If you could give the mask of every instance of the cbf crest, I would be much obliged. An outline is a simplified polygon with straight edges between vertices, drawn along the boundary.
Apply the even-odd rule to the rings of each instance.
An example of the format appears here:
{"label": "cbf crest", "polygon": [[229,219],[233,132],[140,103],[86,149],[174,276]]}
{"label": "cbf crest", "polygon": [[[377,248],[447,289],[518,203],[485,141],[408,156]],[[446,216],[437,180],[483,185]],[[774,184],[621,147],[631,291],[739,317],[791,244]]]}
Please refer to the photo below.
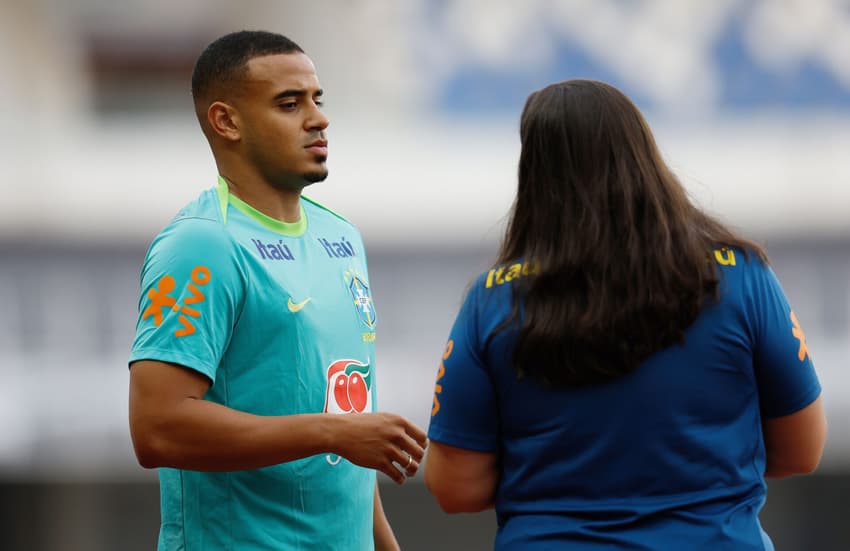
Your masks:
{"label": "cbf crest", "polygon": [[376,315],[369,286],[361,276],[352,270],[347,270],[344,276],[356,311],[361,321],[370,329],[374,329],[376,321]]}

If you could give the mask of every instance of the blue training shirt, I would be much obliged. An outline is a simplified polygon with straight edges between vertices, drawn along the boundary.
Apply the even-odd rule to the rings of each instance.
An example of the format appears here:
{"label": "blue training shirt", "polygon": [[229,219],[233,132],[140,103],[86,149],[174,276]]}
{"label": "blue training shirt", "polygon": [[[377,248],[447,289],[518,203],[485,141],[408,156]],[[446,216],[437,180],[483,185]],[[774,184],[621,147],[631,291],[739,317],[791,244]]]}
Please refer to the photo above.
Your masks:
{"label": "blue training shirt", "polygon": [[455,321],[438,375],[429,430],[430,440],[466,449],[499,454],[501,470],[495,505],[499,527],[495,549],[526,550],[668,550],[672,549],[773,550],[772,543],[760,526],[758,515],[765,501],[765,452],[761,420],[792,414],[817,399],[821,390],[800,326],[773,271],[753,254],[748,260],[740,249],[714,251],[720,274],[720,301],[705,307],[686,333],[686,342],[655,353],[633,372],[609,384],[559,390],[547,389],[529,377],[518,379],[511,362],[516,332],[502,331],[485,347],[489,333],[510,314],[511,280],[532,276],[523,262],[494,269],[481,275],[470,289]]}

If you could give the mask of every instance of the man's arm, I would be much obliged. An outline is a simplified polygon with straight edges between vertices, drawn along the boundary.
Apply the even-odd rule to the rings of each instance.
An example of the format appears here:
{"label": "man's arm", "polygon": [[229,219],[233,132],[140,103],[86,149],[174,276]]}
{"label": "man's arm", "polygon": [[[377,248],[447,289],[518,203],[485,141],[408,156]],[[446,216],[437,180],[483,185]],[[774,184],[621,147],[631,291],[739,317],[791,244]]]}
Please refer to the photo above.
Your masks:
{"label": "man's arm", "polygon": [[170,467],[204,471],[225,471],[253,469],[324,453],[337,454],[360,466],[379,470],[401,485],[406,477],[393,463],[403,466],[408,463],[408,454],[414,458],[407,474],[414,475],[423,455],[427,439],[423,431],[402,417],[386,413],[336,415],[332,414],[305,414],[286,416],[256,416],[202,400],[211,383],[206,377],[190,369],[165,362],[142,360],[133,363],[130,370],[129,415],[131,436],[139,464],[147,468]]}
{"label": "man's arm", "polygon": [[826,440],[827,424],[821,397],[818,397],[815,401],[801,410],[789,415],[765,420],[763,424],[763,430],[767,460],[765,476],[779,478],[799,474],[807,474],[813,472],[818,466]]}
{"label": "man's arm", "polygon": [[431,441],[425,468],[425,482],[431,493],[436,497],[441,508],[448,513],[479,512],[493,507],[499,477],[497,455],[493,453],[486,453],[464,449]]}
{"label": "man's arm", "polygon": [[374,496],[373,515],[373,531],[375,547],[375,551],[400,551],[399,545],[384,512],[377,483],[376,483]]}

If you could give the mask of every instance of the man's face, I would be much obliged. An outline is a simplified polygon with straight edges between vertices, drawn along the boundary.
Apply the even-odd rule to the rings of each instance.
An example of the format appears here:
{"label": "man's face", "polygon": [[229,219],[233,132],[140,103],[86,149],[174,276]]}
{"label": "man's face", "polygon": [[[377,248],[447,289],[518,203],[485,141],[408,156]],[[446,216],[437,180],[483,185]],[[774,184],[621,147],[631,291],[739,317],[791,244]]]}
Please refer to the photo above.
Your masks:
{"label": "man's face", "polygon": [[243,152],[263,176],[269,184],[278,189],[299,189],[311,183],[324,180],[328,173],[326,162],[328,152],[325,131],[329,122],[321,110],[322,91],[312,62],[304,53],[272,55],[254,58],[248,62],[247,81],[243,83],[237,106],[242,119],[241,137]]}

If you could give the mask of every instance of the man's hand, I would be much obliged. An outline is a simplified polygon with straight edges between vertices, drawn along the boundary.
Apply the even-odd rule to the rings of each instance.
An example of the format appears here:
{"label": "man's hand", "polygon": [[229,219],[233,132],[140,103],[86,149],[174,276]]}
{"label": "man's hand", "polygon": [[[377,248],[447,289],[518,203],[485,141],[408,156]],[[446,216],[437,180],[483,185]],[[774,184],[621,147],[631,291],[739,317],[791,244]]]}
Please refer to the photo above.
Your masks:
{"label": "man's hand", "polygon": [[360,466],[375,469],[384,473],[399,484],[403,484],[406,478],[416,474],[427,446],[427,435],[423,430],[399,415],[388,413],[354,413],[334,416],[332,440],[333,452]]}

